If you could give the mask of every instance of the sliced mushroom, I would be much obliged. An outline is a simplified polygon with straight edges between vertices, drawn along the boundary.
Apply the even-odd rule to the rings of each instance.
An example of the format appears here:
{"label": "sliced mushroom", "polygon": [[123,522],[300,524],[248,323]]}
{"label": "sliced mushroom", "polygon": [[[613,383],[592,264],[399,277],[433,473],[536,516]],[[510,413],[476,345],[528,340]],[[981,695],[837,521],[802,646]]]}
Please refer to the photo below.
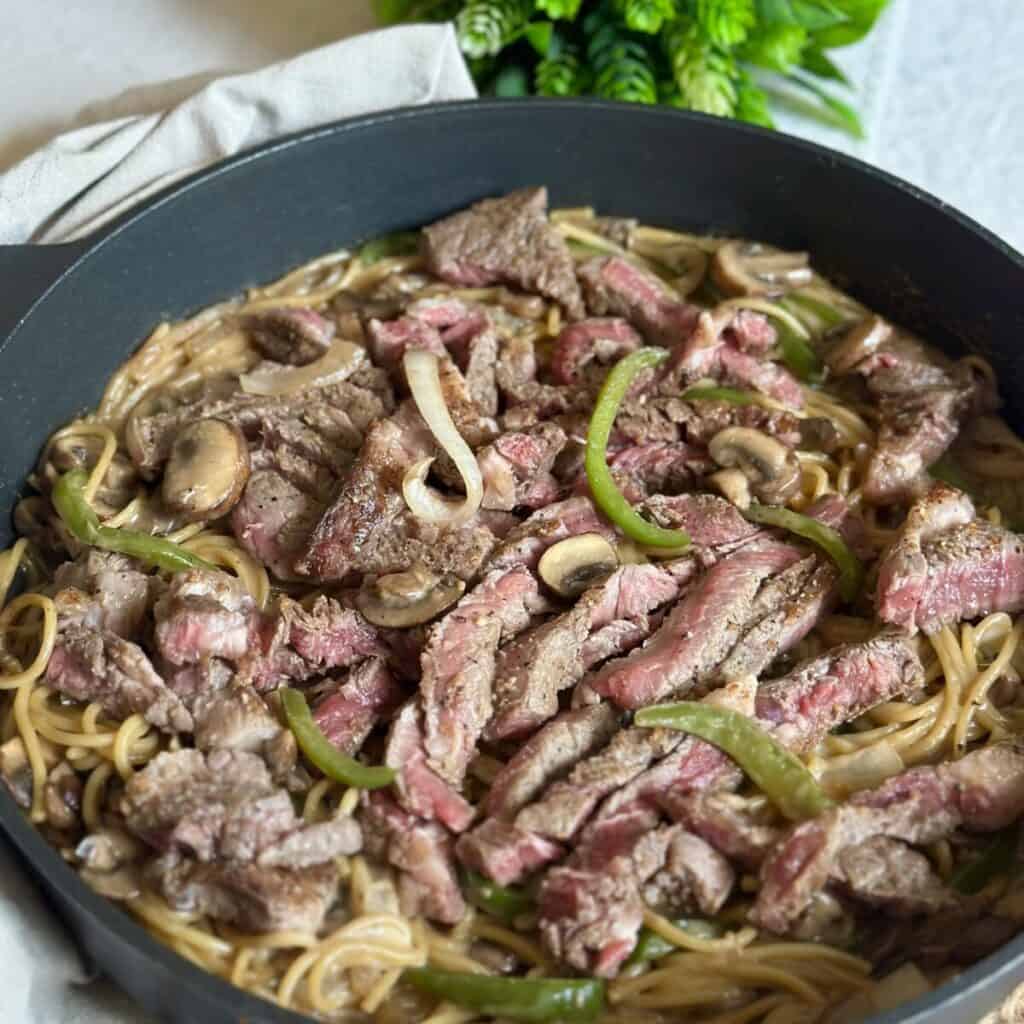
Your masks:
{"label": "sliced mushroom", "polygon": [[98,872],[106,872],[113,871],[139,857],[144,849],[140,842],[119,829],[102,829],[85,836],[77,845],[75,853],[82,866]]}
{"label": "sliced mushroom", "polygon": [[216,519],[230,511],[238,501],[249,478],[250,466],[248,448],[244,437],[236,426],[219,419],[204,419],[187,425],[176,435],[165,470],[162,487],[162,498],[167,508],[190,522]]}
{"label": "sliced mushroom", "polygon": [[357,608],[369,622],[382,627],[399,628],[415,626],[429,621],[456,602],[465,590],[465,583],[452,574],[437,575],[419,565],[407,571],[381,576],[365,582],[356,599]]}
{"label": "sliced mushroom", "polygon": [[19,736],[14,736],[0,747],[0,776],[17,804],[25,809],[31,806],[33,795],[33,773],[24,744]]}
{"label": "sliced mushroom", "polygon": [[735,468],[721,470],[711,475],[708,480],[726,499],[739,509],[747,509],[751,503],[750,482],[742,470]]}
{"label": "sliced mushroom", "polygon": [[823,452],[831,455],[839,446],[839,433],[834,423],[826,417],[807,417],[799,421],[800,442],[799,446],[801,450]]}
{"label": "sliced mushroom", "polygon": [[142,891],[141,872],[133,865],[127,865],[111,872],[96,871],[89,868],[82,868],[79,873],[81,877],[91,889],[106,898],[114,900],[129,900],[139,896]]}
{"label": "sliced mushroom", "polygon": [[870,315],[843,332],[832,344],[825,356],[825,361],[833,374],[842,375],[850,372],[864,359],[873,353],[891,337],[892,329],[888,323],[876,315]]}
{"label": "sliced mushroom", "polygon": [[753,495],[767,504],[782,504],[797,491],[800,480],[800,466],[795,454],[783,444],[759,430],[743,427],[729,427],[715,434],[709,444],[709,453],[716,463],[726,469],[735,468],[743,472],[750,483]]}
{"label": "sliced mushroom", "polygon": [[710,275],[714,283],[727,294],[776,296],[810,283],[813,275],[809,265],[809,255],[805,252],[788,252],[757,243],[735,240],[724,243],[717,249],[711,262]]}
{"label": "sliced mushroom", "polygon": [[560,596],[574,598],[593,585],[606,577],[618,567],[618,558],[614,547],[601,535],[594,533],[585,533],[564,540],[548,548],[541,557],[538,567],[539,574],[545,583]]}
{"label": "sliced mushroom", "polygon": [[334,336],[335,324],[311,309],[283,307],[247,317],[244,324],[254,344],[267,358],[276,362],[302,366],[314,361],[326,353]]}
{"label": "sliced mushroom", "polygon": [[43,804],[48,823],[56,829],[67,830],[74,828],[79,824],[83,788],[82,783],[69,763],[63,760],[50,772],[43,789]]}

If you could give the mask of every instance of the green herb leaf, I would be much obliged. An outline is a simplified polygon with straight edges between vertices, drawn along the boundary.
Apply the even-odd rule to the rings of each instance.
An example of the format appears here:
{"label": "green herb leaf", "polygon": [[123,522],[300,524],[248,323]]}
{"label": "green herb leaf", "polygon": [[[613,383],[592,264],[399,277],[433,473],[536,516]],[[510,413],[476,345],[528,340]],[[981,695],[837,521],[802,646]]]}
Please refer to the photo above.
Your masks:
{"label": "green herb leaf", "polygon": [[845,23],[850,19],[841,0],[758,0],[758,14],[761,22],[770,25],[782,25],[797,26],[810,30],[822,30]]}
{"label": "green herb leaf", "polygon": [[495,55],[518,36],[532,10],[532,0],[469,0],[456,17],[456,32],[462,52],[468,57],[475,58]]}
{"label": "green herb leaf", "polygon": [[530,94],[529,77],[526,69],[519,65],[509,65],[501,70],[495,77],[491,86],[491,90],[495,96],[510,98],[522,97]]}
{"label": "green herb leaf", "polygon": [[616,9],[620,12],[627,27],[634,31],[649,34],[657,34],[661,29],[663,24],[675,18],[678,13],[676,0],[616,0]]}
{"label": "green herb leaf", "polygon": [[847,18],[846,22],[815,32],[815,44],[822,48],[829,48],[845,46],[857,42],[870,32],[877,20],[888,4],[889,0],[834,0],[836,6],[840,8]]}
{"label": "green herb leaf", "polygon": [[850,81],[841,69],[820,49],[815,45],[811,45],[803,51],[800,62],[801,66],[809,72],[819,77],[838,81],[847,86],[851,86]]}
{"label": "green herb leaf", "polygon": [[726,49],[743,42],[754,28],[757,20],[755,0],[696,0],[694,11],[695,20],[711,42],[715,45]]}
{"label": "green herb leaf", "polygon": [[526,25],[522,31],[522,35],[526,40],[541,57],[547,56],[551,46],[553,35],[553,24],[549,21],[533,22]]}
{"label": "green herb leaf", "polygon": [[865,133],[858,114],[853,107],[831,95],[815,83],[796,74],[788,74],[786,78],[788,82],[816,96],[825,109],[823,120],[832,121],[856,138],[864,138]]}
{"label": "green herb leaf", "polygon": [[537,63],[534,72],[534,88],[539,95],[559,97],[581,95],[589,84],[586,70],[575,47],[565,45],[556,34],[548,56]]}
{"label": "green herb leaf", "polygon": [[681,107],[720,116],[733,116],[737,101],[736,79],[739,73],[731,56],[713,45],[696,24],[685,19],[680,19],[669,26],[663,34],[663,41],[678,90],[678,97],[670,101]]}
{"label": "green herb leaf", "polygon": [[536,0],[536,5],[538,12],[543,12],[553,19],[574,20],[579,12],[582,0]]}
{"label": "green herb leaf", "polygon": [[767,28],[748,41],[738,52],[740,59],[781,73],[788,73],[799,65],[808,38],[806,30],[799,25],[787,24],[778,24]]}

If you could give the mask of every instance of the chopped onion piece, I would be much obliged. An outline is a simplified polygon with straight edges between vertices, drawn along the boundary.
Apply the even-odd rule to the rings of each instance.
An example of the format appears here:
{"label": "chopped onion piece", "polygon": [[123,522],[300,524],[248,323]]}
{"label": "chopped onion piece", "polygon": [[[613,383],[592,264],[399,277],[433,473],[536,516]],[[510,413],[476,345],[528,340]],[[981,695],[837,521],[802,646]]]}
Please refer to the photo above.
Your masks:
{"label": "chopped onion piece", "polygon": [[459,503],[442,497],[426,485],[425,479],[433,460],[429,458],[418,461],[406,472],[402,485],[404,498],[411,511],[424,521],[456,527],[469,520],[479,509],[483,495],[482,476],[474,454],[456,428],[445,401],[441,386],[437,355],[421,350],[407,350],[403,357],[403,365],[411,393],[418,410],[438,443],[454,462],[464,484],[465,498]]}
{"label": "chopped onion piece", "polygon": [[906,766],[895,747],[885,739],[855,752],[831,758],[824,762],[820,772],[815,773],[821,786],[832,798],[841,799],[857,791],[878,787],[889,778],[903,771]]}
{"label": "chopped onion piece", "polygon": [[348,377],[365,362],[365,350],[353,342],[342,339],[335,339],[328,350],[318,359],[306,365],[284,369],[258,369],[240,376],[241,387],[246,393],[264,396],[289,394],[340,382]]}
{"label": "chopped onion piece", "polygon": [[918,967],[912,962],[908,962],[884,977],[876,983],[870,994],[876,1011],[884,1011],[901,1006],[931,991],[931,985]]}

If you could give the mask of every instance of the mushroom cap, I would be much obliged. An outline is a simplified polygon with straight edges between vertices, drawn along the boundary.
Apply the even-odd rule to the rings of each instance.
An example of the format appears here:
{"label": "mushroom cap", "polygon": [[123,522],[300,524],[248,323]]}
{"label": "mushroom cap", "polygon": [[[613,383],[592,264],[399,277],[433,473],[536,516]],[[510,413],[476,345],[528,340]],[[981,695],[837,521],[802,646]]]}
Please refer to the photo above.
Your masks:
{"label": "mushroom cap", "polygon": [[239,499],[249,478],[250,466],[248,447],[244,437],[236,426],[223,420],[209,418],[186,424],[175,437],[165,469],[161,491],[165,506],[188,522],[220,518],[232,509]]}
{"label": "mushroom cap", "polygon": [[727,294],[776,296],[810,283],[813,275],[809,265],[809,255],[805,252],[789,252],[760,244],[738,240],[724,242],[716,251],[711,261],[710,275],[714,283]]}
{"label": "mushroom cap", "polygon": [[708,446],[709,454],[716,463],[726,469],[736,468],[743,472],[751,484],[751,491],[762,501],[772,504],[782,503],[796,491],[800,481],[800,466],[796,455],[785,445],[761,431],[752,428],[735,426],[726,428],[713,436]]}
{"label": "mushroom cap", "polygon": [[892,333],[892,327],[879,316],[873,314],[864,318],[842,333],[833,344],[824,358],[832,373],[839,375],[848,373],[889,339]]}
{"label": "mushroom cap", "polygon": [[561,597],[574,598],[593,585],[606,577],[618,567],[619,561],[615,548],[601,534],[585,533],[558,542],[545,551],[538,564],[538,572],[545,583]]}
{"label": "mushroom cap", "polygon": [[450,573],[438,575],[419,565],[406,571],[366,579],[356,597],[356,606],[365,618],[374,625],[389,628],[406,628],[426,623],[457,602],[465,590],[465,582]]}

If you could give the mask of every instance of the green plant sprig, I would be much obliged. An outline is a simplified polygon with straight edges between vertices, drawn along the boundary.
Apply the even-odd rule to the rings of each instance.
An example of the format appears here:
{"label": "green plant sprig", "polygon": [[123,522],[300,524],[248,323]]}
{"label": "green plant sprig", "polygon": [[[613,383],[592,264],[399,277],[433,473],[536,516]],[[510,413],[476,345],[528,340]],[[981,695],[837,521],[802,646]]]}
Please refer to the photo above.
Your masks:
{"label": "green plant sprig", "polygon": [[890,0],[373,0],[377,16],[383,24],[413,21],[454,21],[458,40],[481,92],[499,95],[594,96],[634,103],[661,103],[772,127],[771,107],[799,94],[801,110],[858,137],[864,134],[857,112],[837,91],[851,86],[827,51],[857,42],[870,32]]}

